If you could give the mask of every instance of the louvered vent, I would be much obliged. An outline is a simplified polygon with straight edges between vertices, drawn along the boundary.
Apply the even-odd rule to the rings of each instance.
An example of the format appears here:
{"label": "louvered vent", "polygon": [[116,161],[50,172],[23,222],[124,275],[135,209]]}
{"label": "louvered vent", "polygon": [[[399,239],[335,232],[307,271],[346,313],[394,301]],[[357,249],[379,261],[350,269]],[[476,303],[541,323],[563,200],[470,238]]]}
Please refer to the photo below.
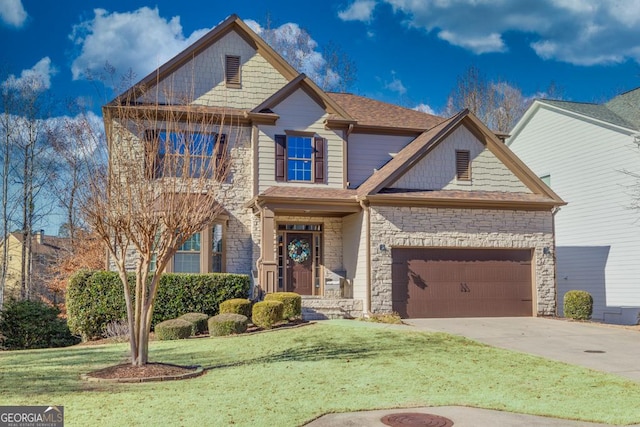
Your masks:
{"label": "louvered vent", "polygon": [[456,169],[457,179],[460,180],[467,181],[471,180],[471,173],[470,152],[467,150],[456,150]]}
{"label": "louvered vent", "polygon": [[236,56],[226,55],[226,66],[225,70],[226,84],[229,87],[240,87],[241,82],[240,75],[240,56]]}

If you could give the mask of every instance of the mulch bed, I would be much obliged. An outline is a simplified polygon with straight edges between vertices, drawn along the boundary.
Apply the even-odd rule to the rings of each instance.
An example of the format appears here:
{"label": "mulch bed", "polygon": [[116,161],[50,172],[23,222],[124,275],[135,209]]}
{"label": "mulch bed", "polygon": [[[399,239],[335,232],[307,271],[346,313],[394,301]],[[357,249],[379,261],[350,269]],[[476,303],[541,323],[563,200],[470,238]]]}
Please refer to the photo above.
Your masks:
{"label": "mulch bed", "polygon": [[143,366],[133,366],[130,364],[123,364],[109,367],[83,375],[83,378],[89,381],[122,382],[133,382],[162,381],[192,378],[203,373],[202,368],[197,366],[190,366],[186,367],[168,364],[158,363],[149,363]]}

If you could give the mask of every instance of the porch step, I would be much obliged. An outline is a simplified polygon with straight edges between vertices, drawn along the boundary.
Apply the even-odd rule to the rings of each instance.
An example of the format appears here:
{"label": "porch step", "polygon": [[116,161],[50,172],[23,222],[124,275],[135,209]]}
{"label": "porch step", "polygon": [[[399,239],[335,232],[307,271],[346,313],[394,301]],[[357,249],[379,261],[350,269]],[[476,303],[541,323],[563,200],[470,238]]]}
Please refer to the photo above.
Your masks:
{"label": "porch step", "polygon": [[314,297],[302,296],[302,316],[304,320],[348,319],[355,318],[362,315],[362,301],[353,299],[334,299],[319,297]]}

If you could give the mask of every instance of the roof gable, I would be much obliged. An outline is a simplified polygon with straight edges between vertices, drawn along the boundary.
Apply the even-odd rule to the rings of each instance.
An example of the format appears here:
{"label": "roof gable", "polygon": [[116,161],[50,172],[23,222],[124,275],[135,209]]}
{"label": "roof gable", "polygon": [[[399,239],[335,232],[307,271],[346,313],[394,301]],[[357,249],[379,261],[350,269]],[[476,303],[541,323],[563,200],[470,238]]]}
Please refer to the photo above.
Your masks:
{"label": "roof gable", "polygon": [[226,19],[194,43],[145,77],[111,102],[116,104],[140,98],[141,94],[169,78],[172,74],[187,64],[207,49],[231,33],[235,33],[281,75],[284,81],[290,81],[300,74],[261,38],[242,21],[235,13]]}
{"label": "roof gable", "polygon": [[304,74],[300,74],[286,85],[252,110],[253,113],[262,113],[270,111],[298,90],[301,89],[322,108],[329,113],[340,118],[341,121],[348,122],[356,122],[344,109],[323,91],[310,79]]}
{"label": "roof gable", "polygon": [[480,120],[466,109],[456,115],[426,131],[409,144],[389,162],[373,175],[358,188],[358,193],[361,198],[379,193],[384,189],[393,187],[396,182],[449,137],[456,130],[463,127],[474,135],[476,139],[516,177],[534,194],[539,195],[558,204],[563,204],[563,200],[548,187],[489,130]]}

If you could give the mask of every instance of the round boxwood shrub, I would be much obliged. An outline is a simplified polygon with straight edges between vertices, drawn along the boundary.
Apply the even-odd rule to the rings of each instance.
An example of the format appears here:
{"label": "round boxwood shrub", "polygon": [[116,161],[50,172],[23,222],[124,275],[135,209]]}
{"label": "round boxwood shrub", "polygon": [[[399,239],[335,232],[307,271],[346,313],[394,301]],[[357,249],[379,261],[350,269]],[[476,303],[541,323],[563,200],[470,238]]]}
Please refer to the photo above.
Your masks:
{"label": "round boxwood shrub", "polygon": [[206,333],[208,330],[207,323],[209,316],[205,314],[192,312],[193,313],[187,313],[179,317],[179,319],[186,320],[192,324],[192,335],[197,335]]}
{"label": "round boxwood shrub", "polygon": [[223,336],[242,333],[246,331],[248,323],[248,318],[242,314],[232,313],[224,313],[211,317],[208,321],[208,325],[210,336]]}
{"label": "round boxwood shrub", "polygon": [[283,303],[283,310],[282,319],[296,319],[301,318],[302,314],[302,309],[301,302],[302,300],[300,295],[294,292],[278,292],[265,295],[265,301],[273,301],[271,300],[279,301]]}
{"label": "round boxwood shrub", "polygon": [[282,302],[273,300],[268,300],[259,302],[253,305],[252,316],[252,320],[255,325],[262,328],[269,329],[279,322],[283,319],[283,311],[284,305]]}
{"label": "round boxwood shrub", "polygon": [[192,323],[182,319],[171,319],[160,323],[155,326],[155,335],[158,340],[168,340],[185,339],[192,335]]}
{"label": "round boxwood shrub", "polygon": [[219,308],[219,314],[229,313],[240,314],[250,318],[252,313],[252,304],[249,299],[237,298],[232,299],[220,303]]}
{"label": "round boxwood shrub", "polygon": [[581,290],[571,290],[564,294],[564,313],[565,317],[577,320],[587,320],[591,318],[593,307],[593,298],[589,292]]}

